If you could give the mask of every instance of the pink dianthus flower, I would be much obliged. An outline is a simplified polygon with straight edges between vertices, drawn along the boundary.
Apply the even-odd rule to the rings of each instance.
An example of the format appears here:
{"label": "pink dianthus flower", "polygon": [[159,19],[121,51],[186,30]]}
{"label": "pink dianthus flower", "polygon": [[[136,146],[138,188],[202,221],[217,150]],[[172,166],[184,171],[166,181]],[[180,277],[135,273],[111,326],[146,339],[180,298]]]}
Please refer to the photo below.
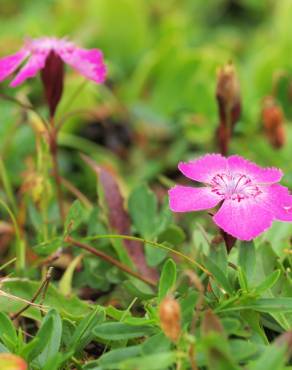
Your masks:
{"label": "pink dianthus flower", "polygon": [[71,66],[88,79],[92,80],[97,83],[101,83],[104,82],[106,74],[106,68],[104,64],[102,52],[98,49],[87,50],[79,47],[73,43],[65,39],[58,39],[54,37],[42,37],[42,38],[26,40],[24,46],[15,54],[0,59],[0,82],[17,70],[17,69],[25,59],[29,58],[27,62],[18,73],[9,86],[15,87],[27,79],[35,76],[37,72],[44,68],[47,59],[51,52],[52,52],[59,56],[63,62]]}
{"label": "pink dianthus flower", "polygon": [[26,40],[23,47],[17,53],[0,59],[0,82],[16,71],[25,60],[28,60],[18,72],[10,84],[11,87],[15,87],[23,83],[26,79],[34,77],[41,70],[42,79],[45,89],[45,93],[50,109],[51,114],[53,117],[57,105],[61,97],[63,89],[63,85],[64,63],[68,64],[88,79],[93,81],[99,84],[104,82],[106,75],[106,67],[104,63],[102,52],[98,49],[84,49],[65,39],[58,39],[54,37],[42,37],[42,38]]}
{"label": "pink dianthus flower", "polygon": [[178,168],[188,178],[204,184],[203,188],[177,185],[169,190],[170,209],[175,212],[186,212],[210,209],[219,205],[219,209],[213,216],[214,222],[223,230],[234,237],[243,240],[251,240],[270,227],[274,220],[287,221],[292,221],[292,196],[287,188],[278,183],[282,177],[282,171],[276,168],[263,168],[239,156],[235,155],[226,158],[218,154],[208,154],[195,160],[185,163],[179,163]]}

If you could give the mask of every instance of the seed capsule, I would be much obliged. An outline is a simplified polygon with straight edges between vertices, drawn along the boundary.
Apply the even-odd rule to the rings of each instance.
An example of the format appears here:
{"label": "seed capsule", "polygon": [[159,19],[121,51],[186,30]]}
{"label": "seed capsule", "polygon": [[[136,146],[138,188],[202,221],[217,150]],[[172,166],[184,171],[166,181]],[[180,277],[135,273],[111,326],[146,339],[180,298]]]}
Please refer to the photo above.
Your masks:
{"label": "seed capsule", "polygon": [[262,110],[262,119],[264,127],[265,133],[270,143],[274,148],[279,149],[285,144],[286,140],[286,136],[284,120],[284,115],[282,110],[273,97],[269,96],[264,99]]}
{"label": "seed capsule", "polygon": [[170,339],[175,342],[177,341],[180,335],[181,329],[181,311],[179,303],[171,296],[167,296],[167,297],[163,299],[159,307],[159,311],[160,323],[162,329],[165,335]]}

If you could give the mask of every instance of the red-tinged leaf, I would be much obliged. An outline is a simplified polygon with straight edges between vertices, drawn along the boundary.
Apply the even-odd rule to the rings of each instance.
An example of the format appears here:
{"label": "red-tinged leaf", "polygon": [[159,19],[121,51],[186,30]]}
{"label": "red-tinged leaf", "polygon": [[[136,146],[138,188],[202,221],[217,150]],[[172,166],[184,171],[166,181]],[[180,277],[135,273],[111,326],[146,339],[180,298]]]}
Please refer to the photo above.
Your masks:
{"label": "red-tinged leaf", "polygon": [[275,339],[274,343],[279,346],[286,346],[287,350],[287,354],[289,358],[292,358],[292,332],[291,330],[282,334]]}
{"label": "red-tinged leaf", "polygon": [[[119,234],[130,235],[130,218],[124,207],[124,201],[114,174],[107,169],[99,165],[88,156],[82,155],[82,159],[92,168],[97,175],[104,195],[104,200],[106,204],[107,215],[109,226],[113,232],[115,232]],[[146,262],[143,245],[140,242],[131,240],[124,240],[123,243],[131,259],[140,273],[147,277],[157,280],[158,278],[158,274],[156,270],[148,266]]]}
{"label": "red-tinged leaf", "polygon": [[211,331],[212,332],[220,333],[220,335],[224,335],[224,330],[222,325],[219,319],[213,312],[211,309],[208,309],[205,313],[202,323],[202,327],[201,327],[203,336],[204,335],[208,335]]}
{"label": "red-tinged leaf", "polygon": [[3,370],[27,370],[28,368],[26,363],[22,358],[9,353],[0,353],[0,369]]}

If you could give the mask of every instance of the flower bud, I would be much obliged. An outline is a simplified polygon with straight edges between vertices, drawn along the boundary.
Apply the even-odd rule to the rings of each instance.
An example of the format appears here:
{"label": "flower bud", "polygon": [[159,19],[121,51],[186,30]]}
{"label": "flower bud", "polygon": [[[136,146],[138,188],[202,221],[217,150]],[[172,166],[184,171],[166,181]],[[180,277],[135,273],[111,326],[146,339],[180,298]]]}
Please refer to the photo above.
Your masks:
{"label": "flower bud", "polygon": [[285,143],[286,139],[286,135],[284,121],[284,115],[282,110],[280,106],[278,105],[273,97],[269,96],[264,99],[262,110],[262,119],[265,133],[271,145],[276,149],[281,148]]}
{"label": "flower bud", "polygon": [[27,370],[27,365],[24,360],[20,357],[9,353],[0,353],[0,366],[1,370]]}
{"label": "flower bud", "polygon": [[64,70],[64,64],[61,58],[53,51],[51,51],[45,62],[45,67],[41,71],[41,76],[44,88],[45,95],[49,108],[51,118],[54,116],[57,106],[61,98],[63,90]]}
{"label": "flower bud", "polygon": [[162,329],[165,335],[170,339],[175,342],[177,341],[180,335],[181,327],[181,311],[179,303],[171,296],[166,296],[162,301],[159,307],[159,311],[160,323]]}

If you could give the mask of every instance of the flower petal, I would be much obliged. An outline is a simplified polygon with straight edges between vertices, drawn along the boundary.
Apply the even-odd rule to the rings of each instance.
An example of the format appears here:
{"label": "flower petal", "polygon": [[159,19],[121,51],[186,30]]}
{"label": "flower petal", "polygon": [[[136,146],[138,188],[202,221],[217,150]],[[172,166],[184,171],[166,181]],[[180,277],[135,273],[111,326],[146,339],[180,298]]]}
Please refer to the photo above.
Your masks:
{"label": "flower petal", "polygon": [[210,188],[206,187],[197,188],[178,185],[169,190],[169,202],[171,210],[175,212],[183,212],[196,211],[208,209],[215,207],[222,199],[221,197],[213,193]]}
{"label": "flower petal", "polygon": [[241,201],[233,200],[229,199],[224,201],[221,207],[213,218],[214,222],[222,229],[229,234],[241,240],[250,240],[256,237],[271,226],[274,216],[273,212],[266,207],[261,201],[257,201],[253,198],[249,198]]}
{"label": "flower petal", "polygon": [[25,50],[20,50],[20,51],[12,55],[4,57],[5,58],[0,59],[0,82],[2,81],[15,71],[22,62],[28,55],[29,53]]}
{"label": "flower petal", "polygon": [[10,86],[15,87],[17,86],[27,79],[35,76],[39,70],[40,70],[45,67],[45,62],[49,52],[49,49],[48,51],[40,53],[36,53],[32,55],[28,61],[24,66],[19,72],[11,83]]}
{"label": "flower petal", "polygon": [[63,60],[65,62],[70,65],[74,68],[85,77],[98,83],[103,83],[105,79],[106,75],[106,67],[104,63],[103,56],[102,52],[98,49],[94,49],[88,50],[77,47],[72,47],[72,49],[70,50],[59,48],[58,53]]}
{"label": "flower petal", "polygon": [[279,184],[273,184],[267,188],[268,197],[266,199],[265,203],[267,208],[270,209],[274,213],[275,219],[282,221],[292,221],[292,196],[289,192],[288,188],[285,187]]}
{"label": "flower petal", "polygon": [[246,175],[255,181],[259,183],[274,183],[278,182],[282,178],[283,174],[281,170],[276,168],[263,168],[237,155],[234,155],[227,158],[228,166],[230,172],[237,172]]}
{"label": "flower petal", "polygon": [[227,161],[224,157],[219,154],[208,154],[204,156],[192,161],[184,163],[185,162],[180,162],[178,166],[179,170],[187,177],[193,180],[205,183],[209,183],[215,175],[219,173],[226,172],[227,166]]}

